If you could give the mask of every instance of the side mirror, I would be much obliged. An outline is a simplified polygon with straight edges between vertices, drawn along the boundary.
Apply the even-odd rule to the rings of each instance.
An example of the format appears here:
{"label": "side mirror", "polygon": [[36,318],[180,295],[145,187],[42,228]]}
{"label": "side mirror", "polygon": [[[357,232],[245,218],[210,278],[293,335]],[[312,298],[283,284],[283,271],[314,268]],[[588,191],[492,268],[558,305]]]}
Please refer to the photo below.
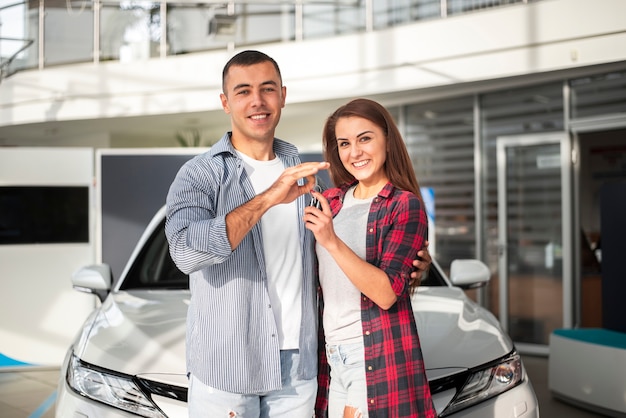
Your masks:
{"label": "side mirror", "polygon": [[450,279],[453,285],[466,289],[480,287],[486,285],[490,279],[491,273],[486,265],[481,261],[473,259],[460,259],[452,261],[450,269]]}
{"label": "side mirror", "polygon": [[79,291],[97,295],[101,302],[105,299],[111,288],[112,282],[112,272],[110,266],[107,264],[99,264],[84,267],[80,269],[72,275],[72,280],[73,288]]}

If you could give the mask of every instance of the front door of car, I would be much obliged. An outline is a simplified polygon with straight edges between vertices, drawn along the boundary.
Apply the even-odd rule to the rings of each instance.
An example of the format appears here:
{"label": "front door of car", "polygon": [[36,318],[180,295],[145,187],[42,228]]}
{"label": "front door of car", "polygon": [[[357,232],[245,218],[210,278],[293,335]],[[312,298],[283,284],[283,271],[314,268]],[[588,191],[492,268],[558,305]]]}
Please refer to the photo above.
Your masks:
{"label": "front door of car", "polygon": [[499,278],[498,283],[499,317],[503,326],[509,333],[521,351],[547,354],[549,337],[553,329],[571,325],[572,251],[572,227],[570,142],[567,133],[552,133],[497,138],[498,202]]}

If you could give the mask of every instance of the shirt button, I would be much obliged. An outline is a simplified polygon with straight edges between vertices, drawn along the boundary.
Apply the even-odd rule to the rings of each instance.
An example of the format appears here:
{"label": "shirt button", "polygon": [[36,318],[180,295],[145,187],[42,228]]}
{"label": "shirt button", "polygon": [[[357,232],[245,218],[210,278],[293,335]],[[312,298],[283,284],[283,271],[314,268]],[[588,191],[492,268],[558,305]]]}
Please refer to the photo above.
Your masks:
{"label": "shirt button", "polygon": [[370,399],[369,403],[370,401],[370,405],[371,403],[372,405],[376,402],[375,401],[374,399]]}
{"label": "shirt button", "polygon": [[373,370],[372,366],[368,366],[367,368],[369,371]]}
{"label": "shirt button", "polygon": [[369,231],[371,233],[374,231],[373,228],[370,228]]}
{"label": "shirt button", "polygon": [[365,334],[366,335],[370,336],[368,335],[370,335],[370,331],[366,331]]}

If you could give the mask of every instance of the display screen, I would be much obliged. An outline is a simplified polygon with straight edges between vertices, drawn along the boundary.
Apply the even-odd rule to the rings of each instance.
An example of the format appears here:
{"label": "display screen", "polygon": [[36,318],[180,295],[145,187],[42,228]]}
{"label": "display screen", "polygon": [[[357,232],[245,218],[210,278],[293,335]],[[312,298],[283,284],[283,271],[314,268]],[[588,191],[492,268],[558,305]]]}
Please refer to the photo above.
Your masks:
{"label": "display screen", "polygon": [[85,186],[6,186],[0,188],[0,245],[25,244],[89,243],[89,189]]}

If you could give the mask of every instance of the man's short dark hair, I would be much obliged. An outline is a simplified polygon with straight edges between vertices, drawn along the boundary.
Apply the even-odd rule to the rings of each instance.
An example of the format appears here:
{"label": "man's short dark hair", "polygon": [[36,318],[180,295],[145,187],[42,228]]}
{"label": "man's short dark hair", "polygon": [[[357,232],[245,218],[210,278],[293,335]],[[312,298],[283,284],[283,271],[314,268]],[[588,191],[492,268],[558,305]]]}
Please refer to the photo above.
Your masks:
{"label": "man's short dark hair", "polygon": [[274,59],[262,52],[254,50],[245,50],[235,55],[228,61],[224,67],[222,75],[222,91],[226,94],[226,76],[231,66],[242,66],[244,67],[271,61],[277,72],[282,86],[282,76],[278,64]]}

